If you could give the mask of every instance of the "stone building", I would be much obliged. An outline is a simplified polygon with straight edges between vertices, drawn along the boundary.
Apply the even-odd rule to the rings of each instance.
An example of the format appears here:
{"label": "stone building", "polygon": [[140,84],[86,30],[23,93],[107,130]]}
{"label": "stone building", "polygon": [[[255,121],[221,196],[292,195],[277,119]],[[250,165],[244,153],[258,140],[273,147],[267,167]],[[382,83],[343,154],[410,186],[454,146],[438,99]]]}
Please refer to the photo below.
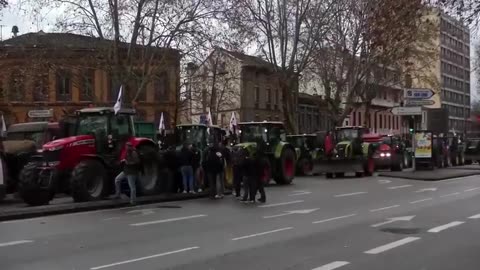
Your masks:
{"label": "stone building", "polygon": [[[155,57],[152,62],[152,70],[148,78],[139,68],[131,72],[136,75],[126,79],[112,76],[112,65],[108,65],[108,58],[113,42],[92,37],[66,33],[45,33],[41,31],[36,33],[30,33],[22,35],[0,42],[0,110],[4,115],[8,124],[42,119],[54,121],[58,120],[66,113],[88,106],[112,106],[116,100],[120,85],[124,84],[126,106],[133,106],[138,110],[137,119],[145,121],[157,121],[162,111],[167,119],[166,123],[167,128],[173,124],[176,108],[179,84],[179,77],[180,57],[179,51],[171,49],[155,48]],[[137,62],[131,65],[142,67],[141,55],[146,47],[138,46],[134,50]],[[119,50],[121,59],[126,53],[129,45],[122,43]],[[142,79],[146,86],[145,91],[136,92],[140,88],[139,84]],[[132,104],[134,94],[138,96],[137,101]]]}
{"label": "stone building", "polygon": [[[206,115],[210,109],[214,123],[222,127],[228,127],[231,115],[234,111],[238,121],[284,121],[282,106],[282,97],[279,84],[278,75],[273,69],[272,65],[258,57],[250,56],[242,53],[216,48],[201,64],[192,68],[186,89],[187,93],[183,122],[192,123],[199,123],[201,117]],[[291,91],[297,92],[298,88]]]}

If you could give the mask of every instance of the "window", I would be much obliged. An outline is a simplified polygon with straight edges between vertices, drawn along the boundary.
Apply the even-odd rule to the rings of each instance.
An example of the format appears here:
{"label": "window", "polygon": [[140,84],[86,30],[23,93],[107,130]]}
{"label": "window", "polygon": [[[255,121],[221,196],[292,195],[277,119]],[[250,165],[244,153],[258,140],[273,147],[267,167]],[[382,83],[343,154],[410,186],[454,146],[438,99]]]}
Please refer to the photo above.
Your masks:
{"label": "window", "polygon": [[358,112],[358,124],[359,126],[363,126],[362,119],[362,113],[360,112]]}
{"label": "window", "polygon": [[45,74],[42,74],[33,78],[35,79],[33,87],[34,87],[33,92],[33,100],[36,101],[48,101],[49,77],[48,73]]}
{"label": "window", "polygon": [[353,112],[352,115],[352,125],[355,126],[357,125],[356,118],[356,112]]}
{"label": "window", "polygon": [[271,100],[272,102],[271,97],[271,89],[269,88],[268,87],[266,91],[267,97],[267,108],[270,108]]}
{"label": "window", "polygon": [[383,128],[382,115],[378,115],[379,121],[379,128],[382,129]]}
{"label": "window", "polygon": [[255,102],[257,102],[258,104],[260,97],[258,96],[260,96],[259,92],[260,92],[259,88],[257,85],[254,89],[255,92],[254,93]]}
{"label": "window", "polygon": [[127,136],[133,133],[132,131],[131,133],[131,124],[129,115],[121,114],[116,115],[112,116],[111,127],[112,134],[115,134],[115,136]]}
{"label": "window", "polygon": [[169,100],[168,89],[169,81],[168,74],[165,72],[155,77],[153,84],[154,84],[155,101],[160,102],[168,102]]}
{"label": "window", "polygon": [[70,101],[71,99],[71,90],[72,86],[71,75],[70,71],[66,70],[58,70],[56,76],[56,96],[57,94],[56,100],[59,101]]}
{"label": "window", "polygon": [[19,70],[15,70],[10,74],[8,92],[10,102],[11,101],[23,101],[25,96],[25,77],[23,73]]}
{"label": "window", "polygon": [[388,117],[388,128],[391,129],[392,129],[392,117],[390,114]]}
{"label": "window", "polygon": [[274,93],[274,100],[275,100],[274,102],[276,106],[279,104],[279,98],[280,94],[277,88]]}
{"label": "window", "polygon": [[0,101],[3,101],[5,98],[6,93],[5,92],[3,84],[3,80],[0,80]]}
{"label": "window", "polygon": [[80,78],[81,82],[80,95],[79,94],[80,101],[94,101],[94,86],[95,74],[95,70],[91,69],[88,69],[83,71]]}

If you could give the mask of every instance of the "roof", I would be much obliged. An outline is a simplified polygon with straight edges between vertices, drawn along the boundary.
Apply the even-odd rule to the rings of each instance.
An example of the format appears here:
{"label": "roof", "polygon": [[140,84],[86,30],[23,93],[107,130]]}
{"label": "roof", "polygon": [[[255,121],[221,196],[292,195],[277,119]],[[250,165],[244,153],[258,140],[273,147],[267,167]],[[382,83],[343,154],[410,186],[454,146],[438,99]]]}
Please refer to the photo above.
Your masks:
{"label": "roof", "polygon": [[[88,49],[93,50],[103,46],[112,46],[113,40],[103,39],[97,37],[81,35],[70,33],[48,33],[41,31],[38,32],[32,32],[17,36],[0,42],[0,47],[16,47],[39,48],[58,48],[81,49]],[[121,42],[120,47],[128,48],[130,43]],[[165,50],[169,50],[178,52],[178,50],[168,48],[159,48]],[[139,48],[144,46],[138,45]]]}
{"label": "roof", "polygon": [[255,122],[251,121],[253,122],[240,122],[239,125],[252,125],[250,124],[258,125],[273,124],[284,125],[284,123],[279,121],[267,121],[259,122]]}
{"label": "roof", "polygon": [[48,130],[47,129],[50,123],[46,122],[30,122],[26,123],[22,123],[14,124],[10,125],[7,131],[8,133],[25,132],[36,132]]}
{"label": "roof", "polygon": [[[90,108],[86,108],[78,110],[77,111],[77,112],[82,113],[96,113],[108,111],[109,112],[114,112],[114,109],[111,107],[94,107]],[[136,113],[135,109],[127,108],[124,108],[120,109],[119,113],[128,114],[134,114]]]}
{"label": "roof", "polygon": [[261,67],[268,68],[272,68],[274,65],[267,61],[259,57],[257,57],[249,55],[239,52],[235,51],[231,51],[221,48],[216,48],[219,50],[226,53],[239,60],[242,62],[243,66]]}
{"label": "roof", "polygon": [[198,126],[208,128],[208,127],[215,128],[219,128],[220,130],[220,127],[216,125],[214,125],[208,126],[204,124],[180,124],[175,127],[187,127]]}

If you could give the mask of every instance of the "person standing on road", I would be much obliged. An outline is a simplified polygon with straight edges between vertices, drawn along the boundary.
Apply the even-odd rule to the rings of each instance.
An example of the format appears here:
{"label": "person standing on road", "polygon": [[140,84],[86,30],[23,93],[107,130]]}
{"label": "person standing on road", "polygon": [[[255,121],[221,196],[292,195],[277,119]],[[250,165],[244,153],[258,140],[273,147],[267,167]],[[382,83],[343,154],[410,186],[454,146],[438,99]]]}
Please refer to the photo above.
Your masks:
{"label": "person standing on road", "polygon": [[120,198],[121,192],[121,182],[126,179],[128,183],[130,190],[130,202],[132,205],[136,203],[136,183],[141,166],[141,163],[139,155],[135,148],[134,148],[130,142],[126,142],[126,155],[124,160],[122,160],[123,167],[123,171],[115,177],[115,193],[114,198]]}
{"label": "person standing on road", "polygon": [[264,154],[266,150],[265,147],[265,143],[262,141],[257,143],[257,150],[255,155],[252,161],[253,168],[251,169],[253,178],[251,183],[253,191],[251,193],[250,202],[255,202],[255,198],[258,191],[260,193],[260,197],[259,202],[264,203],[266,202],[266,195],[264,187],[264,175],[267,164],[265,164],[266,160],[267,160]]}
{"label": "person standing on road", "polygon": [[239,148],[232,151],[231,156],[233,171],[233,180],[234,186],[235,198],[241,199],[241,188],[243,182],[244,192],[245,197],[249,193],[248,182],[245,178],[247,169],[246,164],[246,156],[244,148]]}
{"label": "person standing on road", "polygon": [[193,154],[193,166],[194,180],[194,184],[197,189],[197,192],[202,192],[203,184],[202,177],[201,173],[199,169],[200,167],[201,157],[201,153],[197,146],[193,144],[191,149]]}
{"label": "person standing on road", "polygon": [[223,193],[220,177],[224,170],[224,159],[220,149],[215,143],[211,142],[208,148],[205,153],[205,156],[203,164],[208,179],[209,187],[210,198],[214,199],[223,198]]}
{"label": "person standing on road", "polygon": [[180,159],[181,165],[180,169],[183,181],[183,193],[195,193],[193,186],[194,180],[193,164],[194,160],[194,155],[191,149],[191,145],[187,144],[189,143],[184,143],[182,148],[180,152]]}

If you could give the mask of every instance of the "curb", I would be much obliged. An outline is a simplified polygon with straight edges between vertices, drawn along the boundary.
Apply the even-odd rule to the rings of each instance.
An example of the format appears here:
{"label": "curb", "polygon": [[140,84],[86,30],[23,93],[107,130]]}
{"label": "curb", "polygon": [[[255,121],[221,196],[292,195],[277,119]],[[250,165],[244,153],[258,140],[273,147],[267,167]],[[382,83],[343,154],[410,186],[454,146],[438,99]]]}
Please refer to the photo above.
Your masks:
{"label": "curb", "polygon": [[[56,215],[92,211],[97,210],[121,208],[130,206],[129,201],[127,200],[103,200],[101,201],[78,203],[71,203],[59,205],[49,205],[45,206],[29,207],[4,211],[0,211],[0,221],[6,221],[31,218]],[[180,201],[198,199],[208,197],[208,193],[204,192],[199,194],[186,194],[160,195],[144,197],[138,197],[136,206],[141,205],[165,202]],[[230,195],[231,191],[226,191],[224,195]]]}
{"label": "curb", "polygon": [[480,175],[480,171],[478,172],[465,173],[457,175],[444,176],[428,177],[430,178],[425,177],[421,178],[417,176],[411,175],[397,175],[383,174],[379,174],[379,176],[385,177],[396,178],[413,180],[428,181],[438,181],[451,179],[465,177],[477,175]]}

